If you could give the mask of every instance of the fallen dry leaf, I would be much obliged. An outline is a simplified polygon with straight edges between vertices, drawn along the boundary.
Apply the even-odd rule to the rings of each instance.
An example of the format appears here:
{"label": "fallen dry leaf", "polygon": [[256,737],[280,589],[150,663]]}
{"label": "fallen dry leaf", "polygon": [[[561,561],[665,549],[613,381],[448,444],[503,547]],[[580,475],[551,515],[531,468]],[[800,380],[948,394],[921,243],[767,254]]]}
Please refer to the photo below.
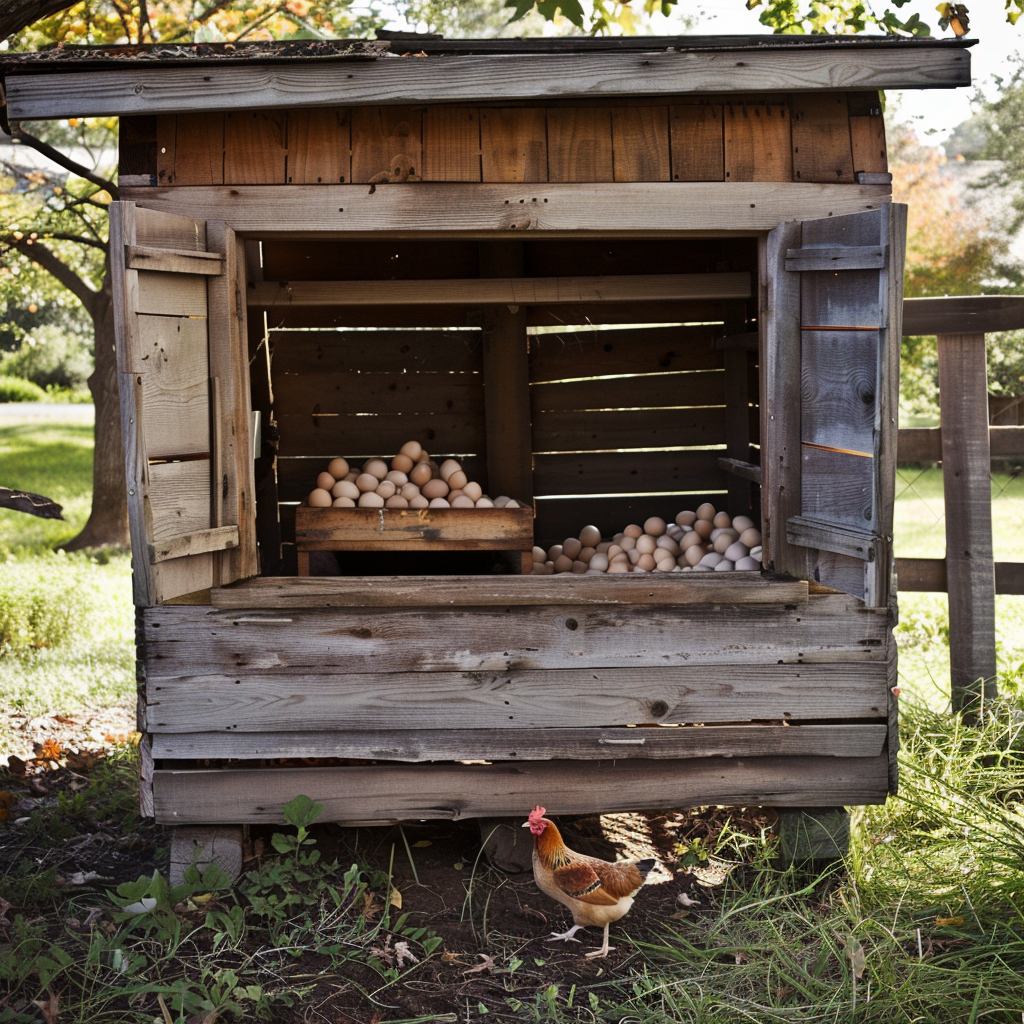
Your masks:
{"label": "fallen dry leaf", "polygon": [[63,755],[63,749],[61,745],[58,741],[52,739],[48,739],[41,743],[34,743],[33,746],[37,758],[44,760],[58,761]]}
{"label": "fallen dry leaf", "polygon": [[59,1004],[59,995],[52,993],[48,993],[46,999],[42,1000],[34,1000],[33,1002],[39,1009],[46,1024],[58,1024]]}
{"label": "fallen dry leaf", "polygon": [[686,907],[699,906],[701,905],[701,901],[691,898],[687,893],[683,892],[677,896],[677,901],[681,906]]}
{"label": "fallen dry leaf", "polygon": [[493,970],[496,966],[493,958],[486,954],[480,952],[479,956],[483,959],[481,963],[473,967],[467,969],[462,972],[463,975],[467,975],[479,973],[484,971]]}
{"label": "fallen dry leaf", "polygon": [[26,774],[26,762],[15,755],[9,755],[7,768],[12,775],[23,778]]}
{"label": "fallen dry leaf", "polygon": [[419,963],[419,959],[412,952],[409,947],[408,942],[404,940],[396,941],[394,948],[395,956],[398,966],[402,967],[407,961],[414,964]]}
{"label": "fallen dry leaf", "polygon": [[935,923],[937,927],[959,927],[963,925],[965,921],[965,918],[961,916],[955,916],[946,918],[940,917],[936,917]]}
{"label": "fallen dry leaf", "polygon": [[392,889],[389,898],[390,905],[398,909],[402,909],[402,893],[397,889]]}

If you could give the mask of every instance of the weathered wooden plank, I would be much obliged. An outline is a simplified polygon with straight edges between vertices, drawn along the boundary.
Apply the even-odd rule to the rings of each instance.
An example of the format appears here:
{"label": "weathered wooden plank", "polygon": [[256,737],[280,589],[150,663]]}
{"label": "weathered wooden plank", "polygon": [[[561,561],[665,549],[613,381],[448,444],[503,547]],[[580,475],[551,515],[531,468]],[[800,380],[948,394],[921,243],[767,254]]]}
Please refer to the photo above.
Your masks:
{"label": "weathered wooden plank", "polygon": [[790,119],[788,106],[782,102],[728,102],[724,108],[724,144],[725,178],[726,182],[790,182],[793,178]]}
{"label": "weathered wooden plank", "polygon": [[881,269],[887,265],[887,251],[884,245],[869,246],[813,247],[789,250],[786,254],[785,270],[790,271]]}
{"label": "weathered wooden plank", "polygon": [[600,453],[537,455],[534,459],[534,483],[537,494],[558,495],[637,493],[672,490],[718,490],[726,487],[726,479],[718,464],[717,451],[667,451],[663,452]]}
{"label": "weathered wooden plank", "polygon": [[188,186],[219,185],[224,183],[225,145],[225,114],[217,112],[169,115],[174,121],[174,143],[171,152],[160,156],[167,161],[167,174],[158,177],[159,183],[177,186]]}
{"label": "weathered wooden plank", "polygon": [[411,177],[418,178],[422,175],[423,154],[422,143],[422,110],[401,106],[389,107],[371,106],[352,109],[351,138],[352,155],[351,172],[353,182],[373,182],[406,180]]}
{"label": "weathered wooden plank", "polygon": [[486,449],[483,418],[444,413],[405,415],[364,415],[316,414],[292,415],[281,413],[278,419],[280,439],[278,452],[280,456],[333,456],[343,453],[356,454],[380,452],[397,452],[408,440],[418,440],[427,450],[456,454],[483,453]]}
{"label": "weathered wooden plank", "polygon": [[884,119],[876,94],[875,99],[875,113],[862,115],[851,112],[850,121],[850,130],[854,173],[885,173],[889,171]]}
{"label": "weathered wooden plank", "polygon": [[716,462],[724,472],[729,473],[757,484],[761,486],[763,477],[762,470],[760,465],[737,459],[719,457]]}
{"label": "weathered wooden plank", "polygon": [[531,764],[454,766],[426,765],[219,771],[157,770],[154,774],[154,801],[158,823],[195,824],[223,822],[283,823],[283,805],[303,793],[324,806],[320,821],[455,820],[480,816],[521,816],[540,800],[551,814],[591,814],[665,807],[703,806],[708,804],[787,807],[883,803],[889,790],[885,755],[874,758],[768,758],[601,762],[556,761]]}
{"label": "weathered wooden plank", "polygon": [[276,408],[283,414],[306,412],[348,414],[365,413],[410,415],[441,410],[454,415],[473,416],[482,414],[484,406],[484,381],[481,373],[389,373],[333,372],[326,370],[314,375],[278,372],[275,364],[273,375]]}
{"label": "weathered wooden plank", "polygon": [[578,576],[561,574],[549,577],[517,576],[477,577],[395,577],[383,580],[379,577],[257,578],[211,592],[212,606],[229,609],[273,609],[327,607],[509,606],[573,604],[580,605],[607,605],[806,604],[808,587],[807,582],[752,574],[697,574],[653,576]]}
{"label": "weathered wooden plank", "polygon": [[616,107],[612,109],[612,125],[614,180],[619,182],[638,181],[671,181],[669,126],[669,115],[667,106],[633,107]]}
{"label": "weathered wooden plank", "polygon": [[875,757],[882,753],[887,733],[885,724],[829,725],[758,725],[626,729],[448,730],[391,730],[246,733],[157,733],[152,736],[154,757],[176,759],[252,759],[312,757],[337,757],[410,762],[468,760],[536,761],[569,758],[597,760],[622,760],[706,757],[794,756],[843,757]]}
{"label": "weathered wooden plank", "polygon": [[126,191],[125,195],[151,208],[172,211],[186,208],[205,219],[226,219],[236,231],[280,233],[334,231],[435,233],[514,231],[590,231],[598,218],[604,230],[657,234],[685,231],[701,234],[734,231],[769,231],[785,220],[852,213],[888,202],[892,187],[884,185],[830,185],[784,182],[674,182],[614,183],[609,180],[581,184],[554,183],[556,164],[549,148],[550,182],[527,187],[504,184],[465,185],[421,182],[398,183],[373,191],[353,185],[291,186],[271,195],[264,187],[235,187],[153,188]]}
{"label": "weathered wooden plank", "polygon": [[797,95],[792,98],[792,128],[793,180],[819,182],[854,182],[854,172],[847,97],[844,93],[829,92]]}
{"label": "weathered wooden plank", "polygon": [[[290,674],[209,663],[199,672],[193,662],[189,674],[170,678],[147,673],[147,729],[153,733],[237,732],[248,733],[307,731],[314,725],[321,730],[379,731],[383,720],[393,729],[491,729],[518,734],[524,729],[619,727],[639,723],[743,722],[749,720],[881,719],[886,715],[886,661],[881,656],[874,661],[784,665],[716,665],[712,674],[696,666],[644,668],[641,675],[621,669],[455,673],[335,673],[314,668]],[[149,654],[159,658],[167,645]]]}
{"label": "weathered wooden plank", "polygon": [[174,250],[145,246],[127,246],[125,252],[126,264],[127,268],[167,272],[215,276],[223,273],[223,260],[217,253],[202,253],[186,250]]}
{"label": "weathered wooden plank", "polygon": [[710,299],[747,298],[750,293],[750,274],[743,272],[679,275],[622,275],[599,277],[525,278],[490,278],[416,281],[345,281],[263,282],[246,291],[249,306],[272,307],[283,305],[318,306],[395,304],[474,303],[510,305],[544,305],[586,302],[637,302],[695,298]]}
{"label": "weathered wooden plank", "polygon": [[659,409],[616,409],[611,411],[565,412],[534,412],[533,421],[534,448],[536,453],[596,451],[624,449],[669,448],[725,444],[724,406],[666,410]]}
{"label": "weathered wooden plank", "polygon": [[[941,440],[941,428],[900,428],[899,433],[899,461],[908,463],[934,461],[940,461],[942,457]],[[990,453],[992,460],[1024,458],[1024,427],[1014,426],[989,426]]]}
{"label": "weathered wooden plank", "polygon": [[632,410],[648,408],[668,408],[679,410],[689,406],[708,406],[723,405],[725,400],[724,372],[718,370],[695,372],[679,372],[536,384],[531,386],[531,400],[535,414],[575,410]]}
{"label": "weathered wooden plank", "polygon": [[193,274],[179,274],[169,275],[159,271],[138,270],[136,312],[156,315],[205,317],[207,312],[206,287],[206,277]]}
{"label": "weathered wooden plank", "polygon": [[[933,592],[946,593],[948,589],[946,560],[937,558],[921,559],[900,558],[896,560],[900,591],[914,592]],[[1024,594],[1024,563],[1014,562],[994,562],[995,592],[1002,595],[1017,595]]]}
{"label": "weathered wooden plank", "polygon": [[548,179],[552,182],[611,182],[614,178],[611,110],[607,108],[582,108],[551,108],[547,113],[548,155]]}
{"label": "weathered wooden plank", "polygon": [[548,180],[547,151],[547,112],[544,108],[527,107],[502,109],[484,108],[480,110],[482,177],[483,182],[543,182]]}
{"label": "weathered wooden plank", "polygon": [[880,539],[868,530],[856,530],[831,521],[821,520],[801,516],[789,518],[786,525],[787,540],[791,544],[852,557],[868,562],[884,557],[887,549]]}
{"label": "weathered wooden plank", "polygon": [[[229,111],[224,117],[224,183],[230,185],[240,184],[261,185],[285,184],[286,180],[287,143],[287,111],[254,109],[250,107],[246,111]],[[183,118],[179,113],[179,126]]]}
{"label": "weathered wooden plank", "polygon": [[962,336],[1019,329],[1024,328],[1024,296],[978,296],[905,299],[903,303],[903,330],[905,335],[936,335],[942,333],[958,333]]}
{"label": "weathered wooden plank", "polygon": [[384,615],[379,609],[315,609],[257,616],[206,609],[146,612],[152,678],[194,675],[200,651],[206,664],[224,666],[231,674],[243,670],[251,677],[309,675],[311,668],[326,675],[373,672],[515,672],[536,669],[636,668],[684,666],[698,670],[705,665],[874,660],[884,655],[885,620],[844,595],[823,595],[803,606],[727,605],[660,612],[650,608],[563,606],[541,609],[396,609]]}
{"label": "weathered wooden plank", "polygon": [[301,184],[343,183],[351,180],[351,130],[350,111],[345,108],[321,108],[317,109],[301,109],[289,111],[288,119],[287,182]]}
{"label": "weathered wooden plank", "polygon": [[691,181],[724,181],[724,132],[722,108],[720,104],[689,104],[685,105],[674,105],[669,108],[670,120],[670,144],[672,180],[684,182]]}
{"label": "weathered wooden plank", "polygon": [[706,325],[691,327],[677,326],[611,330],[597,329],[560,333],[537,333],[530,336],[530,378],[533,383],[556,381],[583,376],[654,373],[671,371],[715,369],[722,367],[722,357],[716,353],[712,343],[715,327]]}
{"label": "weathered wooden plank", "polygon": [[481,182],[480,129],[479,111],[475,108],[455,107],[427,107],[423,122],[423,137],[422,176],[424,181],[449,182]]}
{"label": "weathered wooden plank", "polygon": [[876,509],[873,498],[875,467],[873,458],[847,452],[812,447],[804,443],[802,447],[801,462],[801,515],[823,522],[830,522],[857,530],[876,529]]}
{"label": "weathered wooden plank", "polygon": [[206,227],[205,220],[199,220],[170,211],[157,211],[136,206],[134,214],[136,225],[136,240],[133,244],[155,247],[163,247],[201,252],[206,251]]}
{"label": "weathered wooden plank", "polygon": [[199,531],[165,539],[159,543],[149,545],[149,561],[153,564],[184,556],[224,550],[239,546],[239,531],[237,526],[228,526]]}
{"label": "weathered wooden plank", "polygon": [[996,698],[995,598],[986,359],[984,339],[977,335],[939,334],[938,339],[939,384],[942,397],[942,449],[946,531],[946,564],[949,596],[951,689],[953,710],[976,716],[982,702]]}
{"label": "weathered wooden plank", "polygon": [[325,267],[329,267],[331,278],[351,280],[459,278],[478,276],[478,243],[472,240],[452,239],[409,239],[400,237],[355,239],[336,235],[332,237],[306,238],[267,238],[261,242],[263,280],[323,280]]}
{"label": "weathered wooden plank", "polygon": [[685,93],[790,92],[856,89],[950,88],[970,85],[970,55],[965,48],[909,51],[895,47],[842,50],[826,47],[787,51],[750,49],[686,52],[531,54],[347,62],[345,74],[325,75],[319,63],[272,66],[210,66],[119,69],[47,75],[10,75],[7,91],[10,116],[16,120],[151,113],[204,109],[250,110],[254,107],[282,107],[473,102],[486,100],[637,95],[677,95]]}
{"label": "weathered wooden plank", "polygon": [[478,373],[482,370],[482,338],[479,329],[446,330],[272,332],[270,338],[274,374],[291,373],[310,375],[342,370],[363,373],[417,372]]}
{"label": "weathered wooden plank", "polygon": [[149,486],[147,495],[152,517],[148,539],[152,543],[159,544],[167,539],[176,538],[186,533],[207,530],[211,527],[210,478],[210,462],[204,458],[195,461],[159,463],[149,465]]}

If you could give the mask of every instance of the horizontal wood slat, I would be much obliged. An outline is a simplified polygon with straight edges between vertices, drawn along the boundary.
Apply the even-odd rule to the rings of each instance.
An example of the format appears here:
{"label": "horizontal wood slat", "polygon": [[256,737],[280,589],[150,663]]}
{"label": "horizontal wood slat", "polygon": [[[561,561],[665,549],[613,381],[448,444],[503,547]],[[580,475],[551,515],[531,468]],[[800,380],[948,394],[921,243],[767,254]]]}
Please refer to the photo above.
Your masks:
{"label": "horizontal wood slat", "polygon": [[787,250],[785,264],[786,271],[797,271],[882,269],[886,266],[887,252],[886,246],[842,246],[838,247],[811,247]]}
{"label": "horizontal wood slat", "polygon": [[[925,559],[909,558],[897,558],[896,562],[899,590],[911,592],[932,592],[947,593],[948,585],[945,559],[929,558]],[[995,593],[1005,595],[1024,595],[1024,563],[1016,562],[994,562]]]}
{"label": "horizontal wood slat", "polygon": [[729,458],[718,458],[717,462],[720,468],[725,472],[761,485],[762,481],[762,469],[759,465],[741,460]]}
{"label": "horizontal wood slat", "polygon": [[361,232],[378,237],[386,233],[463,233],[503,231],[515,237],[525,232],[592,231],[598,210],[603,231],[654,235],[684,231],[696,234],[773,230],[780,221],[859,212],[891,201],[891,188],[886,185],[835,185],[782,182],[688,182],[496,184],[395,183],[371,191],[364,185],[293,185],[270,191],[272,186],[220,186],[162,187],[122,190],[122,198],[172,213],[185,207],[203,219],[224,220],[236,231],[269,235],[294,233]]}
{"label": "horizontal wood slat", "polygon": [[530,387],[531,406],[535,417],[547,413],[563,411],[634,411],[646,408],[666,409],[664,416],[670,417],[675,410],[690,407],[709,407],[725,405],[725,379],[723,371],[713,370],[698,372],[683,372],[535,384]]}
{"label": "horizontal wood slat", "polygon": [[150,512],[150,541],[159,549],[164,543],[175,541],[184,534],[208,530],[211,526],[211,475],[210,462],[206,460],[160,463],[149,465],[149,490],[145,496]]}
{"label": "horizontal wood slat", "polygon": [[534,459],[534,492],[539,495],[614,494],[632,494],[642,492],[682,490],[713,490],[725,488],[726,482],[715,452],[688,451],[679,452],[590,453],[582,454],[537,455]]}
{"label": "horizontal wood slat", "polygon": [[198,531],[166,539],[155,545],[149,545],[149,562],[155,564],[184,556],[224,550],[237,547],[239,542],[239,530],[237,526],[227,526]]}
{"label": "horizontal wood slat", "polygon": [[786,533],[788,542],[798,546],[822,550],[870,561],[880,560],[882,553],[882,540],[869,533],[846,528],[834,523],[814,520],[808,517],[791,517],[787,520]]}
{"label": "horizontal wood slat", "polygon": [[977,296],[904,299],[902,328],[904,336],[949,334],[980,334],[1024,328],[1024,296],[1001,295],[997,296]]}
{"label": "horizontal wood slat", "polygon": [[599,760],[772,756],[874,757],[883,752],[887,730],[884,724],[838,725],[750,725],[689,728],[485,730],[356,730],[306,732],[153,734],[153,757],[175,759],[229,759],[338,757],[411,762],[469,760],[533,761],[572,758]]}
{"label": "horizontal wood slat", "polygon": [[139,270],[136,313],[169,316],[207,317],[207,293],[205,276],[193,274],[168,275],[161,271]]}
{"label": "horizontal wood slat", "polygon": [[[932,461],[941,461],[942,456],[941,441],[941,428],[901,428],[899,432],[898,453],[899,461],[908,463]],[[1024,458],[1024,426],[990,426],[989,431],[991,459],[1015,459]]]}
{"label": "horizontal wood slat", "polygon": [[478,329],[455,331],[420,330],[336,331],[328,330],[309,332],[273,331],[271,335],[272,373],[318,374],[329,370],[365,373],[424,372],[473,373],[482,370],[482,336]]}
{"label": "horizontal wood slat", "polygon": [[582,605],[799,604],[807,603],[807,582],[750,574],[688,574],[684,577],[585,576],[405,577],[258,578],[211,591],[212,607],[240,610],[252,609],[431,606],[507,606],[575,604]]}
{"label": "horizontal wood slat", "polygon": [[414,281],[340,281],[262,282],[247,291],[248,305],[272,307],[280,305],[318,306],[399,304],[435,304],[468,303],[528,305],[545,305],[587,302],[639,302],[697,298],[714,300],[748,298],[751,293],[750,275],[745,272],[671,275],[627,275],[581,278],[493,278]]}
{"label": "horizontal wood slat", "polygon": [[884,803],[888,790],[887,758],[880,756],[872,758],[819,758],[669,759],[646,764],[633,761],[556,761],[506,765],[425,765],[218,771],[180,771],[159,769],[154,772],[154,805],[157,822],[179,824],[233,823],[283,823],[283,805],[303,793],[325,807],[319,821],[374,822],[407,819],[457,820],[483,816],[521,816],[539,801],[553,814],[583,814],[716,804],[728,806],[836,806]]}
{"label": "horizontal wood slat", "polygon": [[533,442],[535,452],[573,452],[627,449],[692,447],[725,444],[725,411],[724,406],[693,409],[617,409],[612,411],[562,412],[533,411]]}
{"label": "horizontal wood slat", "polygon": [[352,673],[495,672],[600,668],[685,667],[698,671],[705,665],[870,661],[884,658],[887,633],[884,614],[866,613],[846,595],[823,595],[803,606],[727,605],[662,612],[645,607],[466,608],[455,612],[446,608],[381,610],[339,609],[296,610],[283,617],[272,614],[255,616],[211,609],[155,608],[146,610],[148,671],[152,679],[196,675],[196,664],[216,665],[234,679],[241,673],[251,680],[318,673],[335,678]]}
{"label": "horizontal wood slat", "polygon": [[223,257],[217,253],[177,250],[140,246],[126,246],[126,267],[133,269],[215,276],[223,274]]}

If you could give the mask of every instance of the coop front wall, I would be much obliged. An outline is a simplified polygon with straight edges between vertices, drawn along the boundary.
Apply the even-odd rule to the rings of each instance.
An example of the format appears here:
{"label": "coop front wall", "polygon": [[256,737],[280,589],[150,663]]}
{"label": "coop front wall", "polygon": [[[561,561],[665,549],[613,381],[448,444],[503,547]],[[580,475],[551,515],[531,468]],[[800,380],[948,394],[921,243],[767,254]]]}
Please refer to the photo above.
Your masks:
{"label": "coop front wall", "polygon": [[[143,719],[158,763],[152,786],[158,820],[179,823],[279,820],[281,805],[302,791],[325,803],[329,819],[362,821],[520,813],[524,799],[540,799],[563,814],[717,802],[815,806],[880,802],[890,789],[887,729],[891,636],[887,615],[844,595],[815,593],[796,599],[781,580],[778,601],[762,594],[761,603],[485,605],[353,608],[220,608],[213,606],[162,606],[145,611]],[[330,762],[298,770],[289,758],[371,759],[372,766]],[[213,758],[233,762],[218,769],[202,770],[195,761]],[[644,778],[640,793],[618,784]]]}

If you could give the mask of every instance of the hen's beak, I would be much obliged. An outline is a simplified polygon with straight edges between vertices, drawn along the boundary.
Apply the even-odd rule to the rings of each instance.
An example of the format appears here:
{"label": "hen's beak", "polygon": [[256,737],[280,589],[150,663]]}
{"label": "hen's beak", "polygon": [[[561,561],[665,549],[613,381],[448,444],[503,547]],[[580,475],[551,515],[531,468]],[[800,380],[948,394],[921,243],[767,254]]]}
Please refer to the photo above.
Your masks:
{"label": "hen's beak", "polygon": [[526,822],[524,822],[521,827],[530,827],[530,822],[528,821]]}

